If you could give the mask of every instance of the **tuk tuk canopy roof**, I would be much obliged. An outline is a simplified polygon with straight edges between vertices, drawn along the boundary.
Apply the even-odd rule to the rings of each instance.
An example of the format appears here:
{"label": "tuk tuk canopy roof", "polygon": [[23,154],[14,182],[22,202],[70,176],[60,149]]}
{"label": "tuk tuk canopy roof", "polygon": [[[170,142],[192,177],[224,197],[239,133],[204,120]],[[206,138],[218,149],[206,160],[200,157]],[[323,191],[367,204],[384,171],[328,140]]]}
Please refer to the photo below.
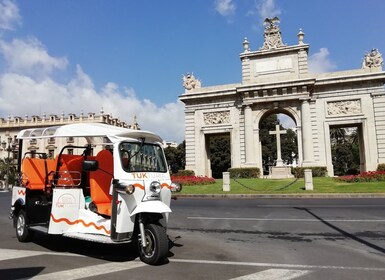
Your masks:
{"label": "tuk tuk canopy roof", "polygon": [[162,138],[155,134],[151,132],[142,130],[136,130],[120,127],[110,125],[101,123],[79,123],[77,124],[71,124],[59,126],[54,126],[42,128],[37,128],[25,129],[20,131],[17,136],[18,139],[41,139],[48,138],[71,137],[82,137],[86,138],[101,137],[108,137],[112,142],[126,138],[135,139],[145,138],[148,142],[162,142]]}

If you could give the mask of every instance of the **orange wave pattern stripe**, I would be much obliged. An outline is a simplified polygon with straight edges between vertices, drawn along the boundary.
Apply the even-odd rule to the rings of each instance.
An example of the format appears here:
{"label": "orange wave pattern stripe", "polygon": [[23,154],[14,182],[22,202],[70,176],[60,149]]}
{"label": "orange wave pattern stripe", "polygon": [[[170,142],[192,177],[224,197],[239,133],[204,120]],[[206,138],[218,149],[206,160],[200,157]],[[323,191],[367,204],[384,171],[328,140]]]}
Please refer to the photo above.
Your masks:
{"label": "orange wave pattern stripe", "polygon": [[104,230],[109,236],[110,232],[110,231],[105,228],[107,227],[103,226],[98,226],[94,223],[93,222],[87,223],[84,221],[80,219],[72,222],[68,219],[66,218],[62,218],[56,219],[51,213],[50,217],[51,215],[52,220],[56,223],[64,222],[70,225],[80,224],[79,223],[83,224],[83,226],[88,227],[92,226],[96,228],[98,230]]}
{"label": "orange wave pattern stripe", "polygon": [[166,183],[163,183],[161,186],[161,188],[165,187],[171,189],[171,186]]}
{"label": "orange wave pattern stripe", "polygon": [[143,190],[146,188],[142,185],[138,183],[136,183],[132,185],[134,185],[134,186],[139,188]]}
{"label": "orange wave pattern stripe", "polygon": [[[143,190],[146,188],[142,185],[138,183],[133,184],[135,188],[136,187],[137,187]],[[161,188],[165,188],[164,187],[171,189],[171,186],[169,184],[165,183],[164,182],[161,186]]]}

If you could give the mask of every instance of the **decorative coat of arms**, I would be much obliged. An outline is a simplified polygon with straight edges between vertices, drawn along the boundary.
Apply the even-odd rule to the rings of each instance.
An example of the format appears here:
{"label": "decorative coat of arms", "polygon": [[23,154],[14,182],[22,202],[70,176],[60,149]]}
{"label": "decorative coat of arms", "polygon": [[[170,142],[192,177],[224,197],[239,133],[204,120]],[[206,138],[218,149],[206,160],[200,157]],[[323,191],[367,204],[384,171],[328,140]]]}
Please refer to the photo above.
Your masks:
{"label": "decorative coat of arms", "polygon": [[282,43],[281,33],[278,24],[280,22],[278,17],[275,17],[271,19],[270,18],[266,18],[264,22],[265,27],[264,36],[264,43],[260,50],[266,50],[275,49],[286,45]]}
{"label": "decorative coat of arms", "polygon": [[382,67],[383,63],[383,59],[381,54],[378,50],[373,48],[371,51],[366,53],[363,60],[362,68],[373,68]]}
{"label": "decorative coat of arms", "polygon": [[194,89],[202,87],[201,86],[201,82],[197,79],[195,78],[193,74],[185,74],[187,75],[183,75],[183,86],[186,90],[190,90]]}

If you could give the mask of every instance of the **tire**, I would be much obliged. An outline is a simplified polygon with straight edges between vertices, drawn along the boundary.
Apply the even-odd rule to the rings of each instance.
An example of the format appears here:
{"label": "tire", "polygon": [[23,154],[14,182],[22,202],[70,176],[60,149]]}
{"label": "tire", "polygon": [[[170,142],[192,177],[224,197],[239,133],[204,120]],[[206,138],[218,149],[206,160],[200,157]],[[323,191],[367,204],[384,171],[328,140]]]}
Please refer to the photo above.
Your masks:
{"label": "tire", "polygon": [[141,261],[147,264],[152,265],[158,264],[162,262],[166,257],[169,249],[168,244],[168,238],[165,230],[162,226],[155,224],[146,224],[145,227],[145,236],[147,243],[146,248],[142,247],[142,242],[138,239],[138,244],[139,254]]}
{"label": "tire", "polygon": [[17,239],[21,242],[27,242],[31,240],[32,234],[28,228],[27,224],[26,215],[24,210],[20,210],[17,214],[16,219],[16,233]]}

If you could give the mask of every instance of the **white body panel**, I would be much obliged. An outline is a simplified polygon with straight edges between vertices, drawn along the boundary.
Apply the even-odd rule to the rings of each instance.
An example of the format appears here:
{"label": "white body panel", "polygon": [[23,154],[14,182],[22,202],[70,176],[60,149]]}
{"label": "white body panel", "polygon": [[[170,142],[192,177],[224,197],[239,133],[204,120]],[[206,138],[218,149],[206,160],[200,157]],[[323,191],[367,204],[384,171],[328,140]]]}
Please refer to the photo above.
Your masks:
{"label": "white body panel", "polygon": [[20,201],[22,205],[25,205],[26,199],[26,189],[27,188],[23,187],[14,186],[12,190],[12,204],[10,205],[14,206],[15,202],[18,200]]}
{"label": "white body panel", "polygon": [[110,235],[110,220],[102,217],[101,216],[86,209],[85,200],[81,189],[62,189],[56,188],[53,193],[52,211],[51,212],[48,234],[61,234],[71,232],[88,233],[97,234]]}

